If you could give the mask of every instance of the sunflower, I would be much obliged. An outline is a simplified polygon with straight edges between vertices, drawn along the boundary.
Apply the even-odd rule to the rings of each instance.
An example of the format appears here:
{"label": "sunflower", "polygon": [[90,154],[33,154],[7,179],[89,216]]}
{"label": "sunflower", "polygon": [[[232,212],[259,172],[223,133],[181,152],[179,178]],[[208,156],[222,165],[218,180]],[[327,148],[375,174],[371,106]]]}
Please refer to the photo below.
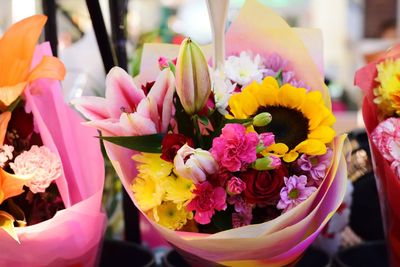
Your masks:
{"label": "sunflower", "polygon": [[335,135],[335,131],[332,128],[335,118],[330,110],[323,101],[322,94],[318,91],[307,92],[305,88],[296,88],[289,84],[286,84],[280,87],[276,79],[272,77],[266,77],[260,84],[255,81],[243,89],[242,92],[232,95],[229,102],[231,117],[238,119],[244,119],[253,117],[258,114],[266,111],[272,115],[272,121],[267,126],[261,127],[251,126],[249,130],[253,130],[259,133],[266,132],[270,132],[274,133],[276,143],[268,147],[266,152],[276,154],[282,156],[284,161],[289,162],[293,161],[302,153],[309,155],[321,155],[325,154],[327,149],[326,145],[332,141]]}

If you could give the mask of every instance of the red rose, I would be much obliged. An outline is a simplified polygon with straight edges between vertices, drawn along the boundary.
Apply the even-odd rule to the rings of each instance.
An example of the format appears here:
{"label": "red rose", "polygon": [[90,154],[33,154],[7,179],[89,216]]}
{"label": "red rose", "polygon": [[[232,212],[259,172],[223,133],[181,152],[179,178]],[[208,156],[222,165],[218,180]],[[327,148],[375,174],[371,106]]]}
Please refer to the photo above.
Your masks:
{"label": "red rose", "polygon": [[268,171],[259,171],[251,169],[241,174],[241,178],[246,184],[246,188],[243,193],[244,193],[244,197],[247,202],[253,204],[275,204],[280,198],[280,192],[284,184],[284,176],[288,175],[287,169],[283,165],[279,168],[274,170]]}
{"label": "red rose", "polygon": [[188,138],[185,136],[181,134],[167,134],[164,138],[162,142],[162,153],[161,158],[166,161],[171,162],[173,162],[175,156],[176,156],[177,152],[183,145],[187,143],[189,146],[193,147],[194,145],[192,139]]}

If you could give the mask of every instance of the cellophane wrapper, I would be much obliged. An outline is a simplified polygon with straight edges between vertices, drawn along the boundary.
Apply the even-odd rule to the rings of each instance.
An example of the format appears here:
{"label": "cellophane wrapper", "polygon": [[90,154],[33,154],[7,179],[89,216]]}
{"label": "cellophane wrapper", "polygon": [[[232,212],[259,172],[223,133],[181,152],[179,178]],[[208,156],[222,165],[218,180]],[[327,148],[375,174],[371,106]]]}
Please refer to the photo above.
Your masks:
{"label": "cellophane wrapper", "polygon": [[[105,228],[106,216],[101,209],[101,201],[104,182],[104,164],[99,143],[94,136],[98,135],[97,131],[82,125],[83,120],[73,109],[64,103],[60,83],[53,80],[41,79],[36,81],[27,88],[24,93],[26,111],[32,112],[34,119],[35,130],[40,133],[44,145],[61,158],[63,172],[61,177],[57,179],[57,185],[66,209],[58,211],[53,218],[31,226],[16,228],[19,243],[3,231],[0,231],[0,266],[11,266],[16,267],[23,266],[38,267],[48,266],[61,267],[65,266],[76,267],[97,266],[99,250]],[[44,55],[51,55],[51,50],[48,42],[37,46],[34,57],[32,67],[36,65]]]}
{"label": "cellophane wrapper", "polygon": [[[400,179],[391,168],[389,162],[383,157],[382,153],[374,143],[370,141],[370,145],[374,172],[379,196],[384,229],[388,247],[391,266],[400,266],[400,183]],[[363,90],[365,95],[363,100],[362,111],[364,121],[369,140],[372,140],[371,135],[380,122],[378,119],[378,110],[377,106],[373,101],[374,97],[373,90],[377,85],[375,78],[377,74],[376,65],[387,58],[398,58],[400,54],[400,45],[386,52],[380,59],[370,63],[358,71],[355,76],[355,84]]]}

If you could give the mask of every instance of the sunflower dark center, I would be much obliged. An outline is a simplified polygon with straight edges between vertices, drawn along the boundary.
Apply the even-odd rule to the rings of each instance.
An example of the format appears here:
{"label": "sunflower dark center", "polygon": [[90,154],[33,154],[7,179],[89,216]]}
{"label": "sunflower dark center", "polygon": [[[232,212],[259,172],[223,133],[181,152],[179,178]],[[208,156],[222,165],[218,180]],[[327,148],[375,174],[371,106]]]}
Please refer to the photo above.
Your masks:
{"label": "sunflower dark center", "polygon": [[293,149],[297,145],[303,141],[307,139],[308,133],[308,128],[309,120],[299,111],[295,109],[279,106],[270,106],[268,107],[261,107],[257,110],[256,114],[263,112],[269,112],[272,116],[272,120],[267,126],[261,127],[255,127],[255,129],[258,133],[267,132],[272,132],[275,136],[275,143],[283,143],[287,145],[289,149]]}

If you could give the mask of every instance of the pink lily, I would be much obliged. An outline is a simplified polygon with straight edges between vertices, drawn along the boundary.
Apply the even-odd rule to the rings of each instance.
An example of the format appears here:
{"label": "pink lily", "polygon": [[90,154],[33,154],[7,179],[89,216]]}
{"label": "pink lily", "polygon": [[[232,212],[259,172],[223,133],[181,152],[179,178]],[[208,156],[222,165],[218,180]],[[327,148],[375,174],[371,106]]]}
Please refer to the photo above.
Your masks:
{"label": "pink lily", "polygon": [[106,93],[105,98],[92,96],[85,96],[74,100],[73,104],[86,118],[90,120],[87,124],[100,130],[106,135],[117,136],[132,136],[153,134],[167,131],[171,118],[173,110],[173,96],[175,89],[175,82],[173,74],[168,68],[161,71],[156,80],[147,97],[144,92],[135,85],[132,77],[122,69],[118,67],[114,67],[108,74],[106,80]]}

